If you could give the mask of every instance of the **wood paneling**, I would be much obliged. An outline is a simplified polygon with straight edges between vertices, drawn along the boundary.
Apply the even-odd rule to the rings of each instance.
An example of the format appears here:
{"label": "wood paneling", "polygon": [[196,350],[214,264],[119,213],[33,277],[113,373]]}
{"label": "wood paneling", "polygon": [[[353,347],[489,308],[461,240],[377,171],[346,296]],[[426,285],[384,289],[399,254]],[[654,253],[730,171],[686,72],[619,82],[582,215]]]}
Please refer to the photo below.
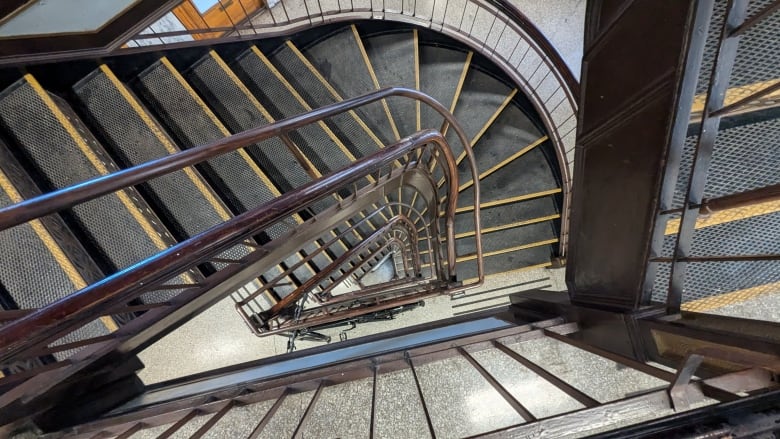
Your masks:
{"label": "wood paneling", "polygon": [[[646,301],[645,280],[649,251],[664,174],[664,166],[671,144],[683,88],[695,85],[696,76],[686,73],[686,53],[693,44],[703,44],[703,33],[691,32],[699,5],[708,1],[638,0],[623,2],[603,0],[589,2],[588,16],[586,33],[593,36],[586,44],[582,72],[582,86],[575,161],[575,169],[567,279],[573,301],[635,310]],[[683,109],[685,121],[690,113]]]}

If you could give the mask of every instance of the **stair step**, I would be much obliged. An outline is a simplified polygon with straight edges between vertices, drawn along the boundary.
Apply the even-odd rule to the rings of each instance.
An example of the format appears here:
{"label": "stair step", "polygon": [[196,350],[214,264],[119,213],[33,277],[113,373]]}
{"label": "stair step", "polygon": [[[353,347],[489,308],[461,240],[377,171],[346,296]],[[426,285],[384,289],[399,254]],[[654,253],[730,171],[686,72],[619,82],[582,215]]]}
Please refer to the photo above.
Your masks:
{"label": "stair step", "polygon": [[[416,77],[418,77],[416,53],[416,31],[399,31],[399,32],[363,37],[363,44],[379,83],[380,87],[396,86],[413,89],[418,89]],[[414,100],[406,98],[391,98],[387,101],[397,128],[402,138],[417,131],[417,106]]]}
{"label": "stair step", "polygon": [[[287,41],[285,45],[281,46],[274,54],[269,57],[273,63],[302,96],[310,108],[315,108],[341,101],[342,97],[291,41]],[[342,114],[329,118],[326,122],[341,141],[355,157],[368,156],[384,146],[383,142],[356,112]],[[359,53],[354,53],[354,63],[362,62]]]}
{"label": "stair step", "polygon": [[[495,227],[520,221],[529,220],[550,215],[557,213],[556,199],[561,193],[561,189],[549,189],[543,191],[487,201],[480,200],[482,224],[484,228]],[[472,230],[474,205],[467,205],[456,208],[456,233]]]}
{"label": "stair step", "polygon": [[[216,52],[212,51],[194,65],[188,76],[221,118],[228,124],[233,132],[237,132],[265,125],[274,121],[273,117],[235,73],[219,56]],[[298,145],[290,139],[290,145],[285,145],[279,138],[272,138],[248,149],[270,175],[273,180],[282,182],[276,186],[285,191],[298,187],[322,176],[316,169],[315,165],[307,158]],[[320,213],[335,203],[333,197],[314,203],[311,208],[314,214]],[[305,159],[305,168],[297,159]],[[297,149],[297,158],[290,148]]]}
{"label": "stair step", "polygon": [[[45,306],[70,294],[103,277],[98,268],[58,216],[53,215],[17,226],[0,232],[0,248],[7,249],[14,248],[16,252],[0,251],[0,309],[33,309]],[[0,145],[0,209],[40,194],[34,188],[32,182],[23,172],[4,145]],[[61,338],[57,343],[66,343],[104,335],[117,328],[117,322],[110,317],[102,317]],[[68,356],[68,351],[54,354],[55,358],[62,359]],[[0,372],[7,368],[0,364]]]}
{"label": "stair step", "polygon": [[[187,75],[192,84],[201,94],[215,112],[233,133],[267,125],[276,120],[252,93],[226,62],[215,51],[211,51],[192,66]],[[256,160],[281,192],[285,192],[303,185],[321,176],[315,171],[315,167],[291,140],[291,145],[287,145],[280,139],[275,137],[246,148],[247,152]],[[334,204],[334,200],[323,200],[313,204],[315,214]],[[298,157],[306,160],[305,167],[300,164]],[[290,149],[297,148],[298,158]],[[317,247],[307,246],[308,251],[312,251]],[[320,264],[325,261],[321,257],[317,257]]]}
{"label": "stair step", "polygon": [[[246,85],[275,118],[279,119],[303,113],[313,109],[309,105],[290,82],[288,77],[284,76],[259,49],[253,47],[237,58],[234,68],[236,72]],[[324,122],[303,127],[290,135],[292,139],[315,166],[320,175],[325,175],[333,171],[341,169],[353,161],[355,157],[351,152]]]}
{"label": "stair step", "polygon": [[[142,96],[150,106],[172,130],[180,145],[186,148],[203,145],[223,138],[231,134],[167,59],[163,58],[148,68],[138,76],[137,86]],[[239,150],[233,153],[226,154],[208,161],[202,168],[212,182],[216,181],[220,183],[212,185],[226,201],[229,207],[239,213],[256,207],[277,197],[280,193],[264,173],[244,150]],[[281,230],[268,231],[272,238],[277,237]]]}
{"label": "stair step", "polygon": [[[424,44],[420,44],[419,48],[420,82],[420,91],[433,97],[448,109],[450,109],[459,87],[458,87],[464,72],[464,67],[468,67],[466,63],[468,55],[464,52],[443,47]],[[421,120],[423,129],[428,128],[440,129],[443,119],[435,110],[423,105],[421,109]]]}
{"label": "stair step", "polygon": [[[477,143],[472,146],[477,169],[480,176],[488,172],[498,172],[497,166],[506,166],[516,160],[520,159],[542,145],[538,141],[545,136],[524,113],[515,105],[509,105],[501,113],[481,137]],[[463,186],[471,181],[472,177],[470,169],[464,160],[459,166],[459,184]],[[542,164],[547,169],[547,161],[541,156],[540,168]],[[530,145],[531,147],[526,153],[517,157],[519,152],[526,150]],[[527,178],[517,179],[526,182]],[[482,193],[488,194],[483,188]]]}
{"label": "stair step", "polygon": [[[276,113],[274,117],[281,118],[296,115],[310,110],[311,108],[288,81],[255,46],[237,58],[234,66],[238,75],[257,98],[264,102],[268,111]],[[309,125],[290,133],[290,138],[310,161],[314,173],[313,177],[318,177],[347,166],[355,157],[324,122],[313,125]],[[312,205],[314,215],[322,211],[332,203],[328,200]]]}
{"label": "stair step", "polygon": [[[355,25],[350,25],[323,39],[305,48],[302,52],[338,94],[338,97],[331,96],[331,98],[348,98],[362,95],[380,88],[378,78]],[[361,119],[379,139],[383,145],[389,144],[400,138],[394,117],[390,112],[390,107],[380,101],[360,108],[356,112]],[[399,70],[403,66],[396,66]]]}
{"label": "stair step", "polygon": [[[105,145],[117,159],[119,167],[125,168],[139,165],[180,151],[159,125],[137,99],[116,77],[107,66],[103,65],[74,86],[74,92],[84,106],[86,112],[107,141]],[[195,168],[187,168],[180,171],[156,178],[144,185],[142,192],[147,192],[152,204],[158,204],[162,212],[161,219],[169,224],[169,229],[182,241],[228,219],[233,216]],[[238,246],[232,251],[221,256],[239,258],[249,253]]]}
{"label": "stair step", "polygon": [[[454,115],[462,127],[468,140],[473,141],[472,146],[478,142],[483,132],[488,132],[504,111],[510,104],[511,100],[516,94],[517,90],[512,88],[490,75],[472,66],[468,72],[461,92],[455,105]],[[462,146],[454,130],[448,130],[447,139],[456,158],[460,157],[464,152]],[[516,138],[514,144],[522,143],[521,138]],[[466,180],[461,180],[462,185]]]}
{"label": "stair step", "polygon": [[[557,249],[557,244],[547,244],[484,257],[484,269],[485,275],[490,275],[502,272],[506,272],[536,268],[549,265],[551,257]],[[457,263],[457,274],[459,280],[466,281],[477,277],[477,267],[474,259]]]}
{"label": "stair step", "polygon": [[[481,234],[483,252],[487,254],[522,245],[532,245],[538,242],[542,242],[557,238],[557,234],[552,224],[548,221],[528,225],[524,226],[487,233]],[[458,239],[456,239],[456,247],[458,255],[466,255],[476,252],[475,237],[471,236]]]}
{"label": "stair step", "polygon": [[[24,154],[40,177],[39,184],[44,192],[73,185],[89,179],[114,172],[119,169],[64,100],[45,91],[31,75],[27,75],[2,93],[0,97],[0,119],[20,150]],[[129,266],[175,244],[175,241],[134,188],[128,188],[73,207],[64,215],[70,218],[69,224],[96,261],[104,262],[100,269],[107,273],[111,273]],[[144,299],[163,301],[175,294],[170,292],[145,294]]]}
{"label": "stair step", "polygon": [[[234,133],[267,125],[274,122],[273,118],[216,52],[212,51],[193,65],[187,77],[229,129]],[[274,137],[246,149],[259,163],[282,193],[301,186],[316,177],[308,173],[285,144],[278,138]]]}
{"label": "stair step", "polygon": [[[172,131],[182,147],[189,148],[205,144],[229,136],[230,132],[175,68],[165,57],[143,71],[138,77],[137,86],[143,98]],[[264,204],[282,194],[244,148],[231,153],[225,154],[198,165],[198,169],[205,175],[213,188],[234,213],[238,214]],[[278,223],[265,230],[270,239],[276,239],[291,228]],[[294,216],[286,220],[292,225],[302,222],[299,217]],[[309,276],[305,269],[300,272],[301,277]],[[295,262],[295,256],[287,260],[291,264]]]}
{"label": "stair step", "polygon": [[[141,164],[181,151],[151,116],[130,90],[125,87],[107,66],[103,65],[73,86],[75,94],[84,106],[85,111],[106,139],[106,146],[117,159],[120,167],[125,168]],[[156,178],[143,185],[140,190],[157,210],[160,217],[180,242],[234,217],[195,168],[187,168],[180,171]],[[249,254],[249,248],[239,245],[223,253],[218,257],[239,259]],[[225,264],[211,264],[214,271]]]}

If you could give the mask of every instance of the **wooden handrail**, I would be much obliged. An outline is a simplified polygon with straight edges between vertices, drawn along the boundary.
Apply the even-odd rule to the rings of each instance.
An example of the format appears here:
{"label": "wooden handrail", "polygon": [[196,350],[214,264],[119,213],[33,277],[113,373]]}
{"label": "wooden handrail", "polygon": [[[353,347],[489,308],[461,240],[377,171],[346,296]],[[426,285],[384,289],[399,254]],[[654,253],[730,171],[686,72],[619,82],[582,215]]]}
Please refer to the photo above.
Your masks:
{"label": "wooden handrail", "polygon": [[[220,253],[273,224],[279,219],[295,213],[312,203],[328,196],[343,187],[358,181],[403,157],[411,151],[430,144],[435,145],[452,172],[455,168],[454,158],[443,136],[435,130],[425,130],[403,139],[367,157],[357,160],[350,166],[309,183],[250,211],[246,212],[163,251],[141,262],[6,325],[0,329],[0,363],[15,358],[23,358],[26,353],[58,336],[83,325],[98,315],[104,315],[117,306],[130,301],[142,294],[150,287],[178,275],[206,258]],[[449,225],[446,231],[450,257],[454,259],[454,229]],[[448,189],[456,202],[458,173],[454,172]],[[447,208],[447,218],[454,218],[455,206],[453,201]]]}
{"label": "wooden handrail", "polygon": [[98,177],[61,189],[0,209],[0,231],[69,208],[73,206],[125,188],[138,185],[150,180],[208,160],[213,158],[268,139],[273,138],[308,125],[391,96],[402,96],[421,101],[440,113],[456,131],[461,141],[468,146],[468,141],[464,133],[461,138],[462,129],[452,114],[432,97],[415,90],[396,87],[390,87],[339,102],[265,126],[247,130],[197,147],[192,148],[110,174]]}

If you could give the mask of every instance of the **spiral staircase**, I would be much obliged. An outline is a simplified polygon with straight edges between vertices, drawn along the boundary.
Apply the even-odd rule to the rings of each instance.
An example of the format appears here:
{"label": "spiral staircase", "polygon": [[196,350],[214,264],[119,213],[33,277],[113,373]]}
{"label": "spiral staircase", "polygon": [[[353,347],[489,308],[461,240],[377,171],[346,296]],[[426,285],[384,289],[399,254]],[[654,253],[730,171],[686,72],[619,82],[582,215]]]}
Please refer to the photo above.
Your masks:
{"label": "spiral staircase", "polygon": [[[626,433],[633,428],[668,418],[692,426],[708,413],[733,420],[732,405],[765,412],[777,390],[776,326],[684,314],[664,288],[667,273],[697,260],[666,252],[695,226],[684,212],[734,203],[724,199],[685,201],[675,211],[643,196],[661,191],[662,181],[649,180],[622,214],[621,225],[657,217],[646,237],[664,258],[604,217],[619,190],[586,153],[619,136],[630,117],[609,111],[654,112],[653,101],[622,102],[630,91],[611,95],[599,76],[599,51],[623,56],[614,33],[633,34],[619,22],[654,12],[650,2],[588,9],[592,33],[586,40],[590,89],[580,98],[592,112],[582,114],[574,179],[575,91],[565,68],[518,12],[499,2],[468,0],[456,26],[450,6],[419,2],[376,6],[312,4],[283,1],[230,28],[160,34],[151,27],[124,40],[126,48],[100,57],[60,55],[0,69],[0,433],[51,437],[518,437]],[[402,312],[425,313],[424,301],[480,287],[487,279],[567,263],[570,294],[534,291],[512,296],[513,305],[234,365],[151,385],[139,380],[140,354],[197,317],[226,306],[253,336],[321,337],[318,329],[363,319],[376,320]],[[649,68],[632,72],[660,93],[681,86],[671,101],[685,105],[684,84],[696,82],[704,38],[689,30],[709,23],[712,5],[668,5],[677,18],[652,31],[663,35],[674,75]],[[665,108],[650,119],[670,124],[646,135],[640,157],[600,156],[610,170],[637,167],[623,182],[630,187],[665,166],[649,155],[655,144],[673,149],[676,113]],[[609,241],[604,230],[613,230],[621,250],[587,257]],[[760,188],[744,195],[764,201],[776,195]],[[715,16],[738,17],[739,13],[715,8]],[[533,38],[506,43],[522,30]],[[528,398],[529,385],[546,398]],[[612,106],[592,100],[600,91]],[[583,188],[572,202],[572,182]],[[668,221],[679,229],[669,232],[661,226]],[[664,179],[664,195],[676,192]]]}

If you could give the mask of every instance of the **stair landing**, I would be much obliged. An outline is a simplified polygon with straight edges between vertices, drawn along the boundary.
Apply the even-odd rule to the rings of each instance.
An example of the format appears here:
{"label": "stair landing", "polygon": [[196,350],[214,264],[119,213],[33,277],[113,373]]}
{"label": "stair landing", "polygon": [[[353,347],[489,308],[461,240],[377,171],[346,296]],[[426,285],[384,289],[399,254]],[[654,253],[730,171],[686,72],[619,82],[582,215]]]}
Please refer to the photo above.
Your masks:
{"label": "stair landing", "polygon": [[[147,385],[218,368],[286,353],[288,338],[281,336],[255,337],[236,314],[233,300],[228,297],[190,321],[139,354],[139,358],[147,367],[138,374]],[[358,324],[356,328],[345,333],[351,339],[494,308],[498,309],[509,304],[509,295],[520,291],[542,288],[562,292],[565,288],[562,269],[533,268],[533,269],[492,275],[487,277],[484,285],[453,297],[441,296],[426,300],[423,307],[399,314],[392,320]],[[318,331],[332,338],[331,344],[338,343],[340,334],[347,326]],[[322,346],[321,342],[296,340],[296,350]]]}

